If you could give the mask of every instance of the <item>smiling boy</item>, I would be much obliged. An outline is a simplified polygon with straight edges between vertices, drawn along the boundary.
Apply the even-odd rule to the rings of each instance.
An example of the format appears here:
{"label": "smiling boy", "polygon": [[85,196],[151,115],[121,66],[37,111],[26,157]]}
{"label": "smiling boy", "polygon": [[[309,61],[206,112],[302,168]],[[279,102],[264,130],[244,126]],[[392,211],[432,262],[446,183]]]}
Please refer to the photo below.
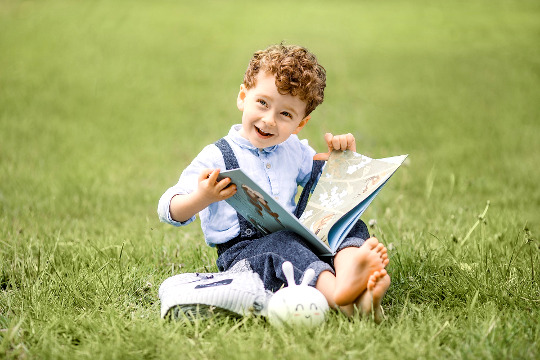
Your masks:
{"label": "smiling boy", "polygon": [[[317,154],[306,142],[298,139],[297,135],[310,119],[312,111],[323,101],[326,82],[326,73],[313,54],[299,46],[275,45],[254,54],[246,72],[237,97],[237,107],[242,113],[242,123],[232,126],[227,136],[213,144],[206,146],[183,172],[178,183],[163,194],[158,205],[158,213],[161,220],[176,226],[188,225],[199,212],[206,243],[218,249],[217,267],[224,272],[242,260],[261,277],[266,289],[276,291],[287,282],[281,266],[284,261],[292,261],[297,282],[308,268],[314,269],[316,275],[311,284],[323,293],[330,306],[352,315],[356,305],[364,314],[375,310],[375,320],[381,320],[380,302],[391,282],[385,269],[388,259],[386,248],[374,238],[370,238],[365,223],[359,221],[342,244],[336,256],[330,261],[318,258],[300,236],[286,230],[263,236],[224,201],[236,193],[236,186],[227,178],[217,182],[219,171],[240,167],[266,191],[292,213],[296,210],[295,197],[298,185],[304,186],[320,173],[313,171],[314,159],[326,160],[329,153]],[[329,150],[356,150],[355,139],[351,134],[334,136],[327,132],[325,139]]]}
{"label": "smiling boy", "polygon": [[237,108],[243,113],[242,118],[242,126],[239,131],[239,135],[247,139],[254,146],[260,149],[267,148],[281,143],[288,139],[291,134],[297,134],[307,123],[310,118],[310,115],[305,116],[306,104],[299,97],[288,94],[280,94],[275,84],[275,76],[267,72],[260,72],[256,77],[255,86],[249,90],[244,83],[241,85],[237,101]]}

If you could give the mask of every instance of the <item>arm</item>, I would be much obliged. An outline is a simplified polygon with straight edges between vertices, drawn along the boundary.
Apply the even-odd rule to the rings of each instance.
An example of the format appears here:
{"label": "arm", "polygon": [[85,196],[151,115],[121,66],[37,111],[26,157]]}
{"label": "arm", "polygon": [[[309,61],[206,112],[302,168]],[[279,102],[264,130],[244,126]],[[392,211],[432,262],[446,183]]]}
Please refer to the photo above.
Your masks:
{"label": "arm", "polygon": [[217,179],[220,169],[205,169],[200,174],[198,180],[198,187],[194,192],[183,195],[176,195],[171,199],[170,206],[170,213],[173,220],[180,222],[186,221],[202,210],[215,202],[228,199],[236,193],[236,185],[229,186],[231,181],[228,177],[218,182]]}
{"label": "arm", "polygon": [[328,160],[330,154],[332,150],[339,150],[343,151],[346,150],[350,150],[356,152],[356,145],[354,136],[350,133],[342,135],[337,135],[335,136],[330,133],[325,133],[325,140],[327,144],[328,148],[328,153],[320,153],[316,154],[313,158],[315,160]]}

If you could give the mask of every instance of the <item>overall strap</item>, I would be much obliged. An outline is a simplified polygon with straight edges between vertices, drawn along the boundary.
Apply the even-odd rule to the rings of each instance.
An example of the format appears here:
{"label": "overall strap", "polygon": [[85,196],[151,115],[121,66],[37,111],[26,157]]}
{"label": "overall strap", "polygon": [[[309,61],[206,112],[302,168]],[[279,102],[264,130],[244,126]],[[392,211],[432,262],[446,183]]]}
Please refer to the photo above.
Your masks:
{"label": "overall strap", "polygon": [[308,201],[311,192],[313,187],[316,183],[322,171],[325,161],[321,160],[313,160],[313,164],[312,169],[310,180],[305,185],[299,198],[297,206],[293,214],[299,219],[304,211]]}
{"label": "overall strap", "polygon": [[[230,170],[234,169],[239,168],[238,162],[236,157],[229,143],[223,138],[214,143],[222,153],[225,164],[226,170]],[[257,231],[253,225],[242,216],[238,212],[237,214],[240,227],[240,232],[239,236],[242,240],[246,240],[256,238],[261,236]]]}
{"label": "overall strap", "polygon": [[225,162],[226,170],[230,170],[239,168],[239,165],[236,157],[229,143],[223,138],[222,138],[215,142],[215,145],[218,147],[222,154],[224,161]]}

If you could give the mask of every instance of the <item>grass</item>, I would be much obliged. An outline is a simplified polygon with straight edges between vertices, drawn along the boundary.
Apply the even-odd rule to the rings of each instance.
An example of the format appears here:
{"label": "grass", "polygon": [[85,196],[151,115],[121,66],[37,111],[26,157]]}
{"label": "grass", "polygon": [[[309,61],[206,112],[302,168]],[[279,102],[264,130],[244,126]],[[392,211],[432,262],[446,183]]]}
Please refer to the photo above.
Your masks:
{"label": "grass", "polygon": [[[346,359],[351,358],[538,358],[540,354],[539,218],[540,207],[539,76],[539,7],[536,1],[409,1],[275,2],[263,5],[245,1],[152,2],[134,1],[3,1],[0,9],[0,358],[286,358]],[[410,153],[410,163],[397,174],[367,211],[363,220],[377,219],[371,231],[390,247],[392,285],[383,303],[388,319],[379,326],[359,319],[349,320],[335,314],[322,326],[313,330],[279,331],[257,318],[236,319],[221,317],[188,323],[161,321],[157,289],[165,278],[182,271],[216,271],[214,250],[206,246],[197,224],[179,230],[159,223],[155,211],[158,198],[203,146],[220,138],[239,117],[234,100],[251,52],[282,40],[307,46],[316,53],[328,72],[326,99],[302,134],[315,148],[323,150],[322,132],[354,132],[362,153],[376,157]]]}

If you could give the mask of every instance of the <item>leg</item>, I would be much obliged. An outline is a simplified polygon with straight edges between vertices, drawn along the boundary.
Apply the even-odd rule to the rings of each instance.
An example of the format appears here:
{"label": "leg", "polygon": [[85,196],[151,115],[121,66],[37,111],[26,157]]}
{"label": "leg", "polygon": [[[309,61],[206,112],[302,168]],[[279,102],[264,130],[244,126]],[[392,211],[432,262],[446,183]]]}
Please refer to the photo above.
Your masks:
{"label": "leg", "polygon": [[333,270],[331,266],[318,258],[313,252],[305,243],[300,236],[288,231],[280,231],[266,236],[259,239],[243,241],[233,246],[219,256],[217,263],[221,272],[228,269],[240,260],[247,260],[253,271],[259,274],[267,290],[276,291],[280,289],[287,282],[281,267],[284,261],[289,261],[293,264],[295,280],[298,284],[307,268],[314,268],[316,276],[309,285],[315,286],[319,275],[325,270],[333,275]]}
{"label": "leg", "polygon": [[339,309],[339,306],[334,302],[335,283],[336,279],[333,273],[329,271],[324,271],[320,273],[320,274],[317,280],[315,287],[318,290],[324,295],[328,303],[329,307],[335,309]]}

